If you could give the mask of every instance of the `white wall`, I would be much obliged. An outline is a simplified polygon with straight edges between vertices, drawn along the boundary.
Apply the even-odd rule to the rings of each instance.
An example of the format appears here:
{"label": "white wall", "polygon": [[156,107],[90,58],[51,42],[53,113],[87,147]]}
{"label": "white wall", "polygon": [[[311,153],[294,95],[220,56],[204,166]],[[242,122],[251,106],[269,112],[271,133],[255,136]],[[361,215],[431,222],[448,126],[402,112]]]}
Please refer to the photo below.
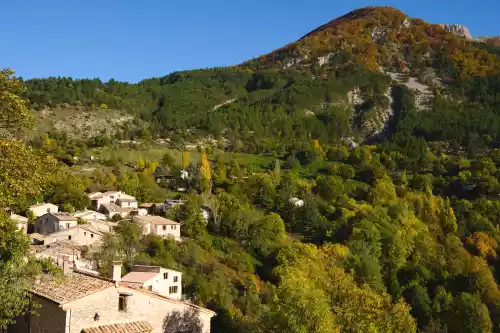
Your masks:
{"label": "white wall", "polygon": [[[168,314],[177,311],[182,312],[191,308],[187,305],[179,302],[165,300],[158,297],[146,294],[129,288],[120,287],[118,288],[109,288],[102,291],[65,305],[64,307],[71,311],[70,333],[80,333],[83,328],[127,322],[144,320],[150,323],[153,327],[152,333],[163,333],[162,325],[165,318]],[[210,333],[210,324],[211,314],[200,310],[199,314],[203,325],[203,333]],[[119,292],[128,294],[127,303],[127,311],[119,311]],[[99,314],[99,321],[94,320],[96,312]]]}
{"label": "white wall", "polygon": [[[150,286],[152,291],[171,298],[173,299],[180,300],[182,296],[182,273],[172,270],[161,268],[159,274],[142,285],[146,289]],[[173,293],[170,293],[170,287],[177,287],[177,292]],[[163,274],[167,274],[167,279],[163,278],[166,276]]]}
{"label": "white wall", "polygon": [[172,237],[176,239],[180,239],[180,225],[152,225],[151,227],[153,235],[154,234],[163,237]]}
{"label": "white wall", "polygon": [[38,217],[41,216],[49,212],[51,213],[55,213],[59,211],[58,206],[51,204],[44,204],[46,205],[42,205],[34,207],[29,208],[29,210],[33,212],[37,218]]}

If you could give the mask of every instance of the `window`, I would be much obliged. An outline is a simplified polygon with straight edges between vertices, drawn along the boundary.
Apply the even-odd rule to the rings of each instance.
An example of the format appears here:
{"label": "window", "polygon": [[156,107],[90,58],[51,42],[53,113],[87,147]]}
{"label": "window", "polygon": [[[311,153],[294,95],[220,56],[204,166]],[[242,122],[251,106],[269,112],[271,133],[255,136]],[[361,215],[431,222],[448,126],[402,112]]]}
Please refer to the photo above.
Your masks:
{"label": "window", "polygon": [[70,227],[70,223],[66,223],[66,229],[69,229]]}
{"label": "window", "polygon": [[94,234],[91,234],[91,238],[94,238]]}
{"label": "window", "polygon": [[168,279],[168,273],[163,273],[163,277],[165,280]]}
{"label": "window", "polygon": [[47,213],[50,213],[50,208],[49,206],[46,210]]}
{"label": "window", "polygon": [[178,276],[174,276],[173,280],[174,282],[178,282]]}
{"label": "window", "polygon": [[126,312],[127,312],[127,300],[128,296],[126,295],[120,295],[119,298],[119,311]]}
{"label": "window", "polygon": [[167,228],[167,226],[165,224],[163,227],[164,232]]}
{"label": "window", "polygon": [[86,236],[86,232],[84,232],[84,236]]}
{"label": "window", "polygon": [[169,294],[176,294],[178,291],[178,287],[176,286],[170,286],[169,289]]}
{"label": "window", "polygon": [[71,240],[72,238],[72,236],[70,234],[68,237],[68,240]]}

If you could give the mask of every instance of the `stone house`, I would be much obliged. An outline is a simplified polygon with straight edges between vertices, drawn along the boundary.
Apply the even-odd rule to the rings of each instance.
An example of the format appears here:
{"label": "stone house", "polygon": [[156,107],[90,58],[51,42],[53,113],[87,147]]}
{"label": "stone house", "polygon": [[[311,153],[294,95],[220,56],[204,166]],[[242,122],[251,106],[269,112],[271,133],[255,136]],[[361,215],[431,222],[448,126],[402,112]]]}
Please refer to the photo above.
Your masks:
{"label": "stone house", "polygon": [[55,213],[59,212],[59,208],[58,206],[51,203],[38,203],[29,207],[28,206],[28,211],[30,211],[37,217],[41,216],[47,213]]}
{"label": "stone house", "polygon": [[84,210],[86,211],[77,212],[72,215],[76,217],[77,218],[79,218],[88,222],[93,221],[99,221],[106,220],[106,215],[103,214],[99,212],[91,210]]}
{"label": "stone house", "polygon": [[117,205],[121,207],[132,208],[138,208],[138,203],[136,199],[134,198],[119,198],[116,202]]}
{"label": "stone house", "polygon": [[[95,192],[88,194],[89,199],[91,200],[93,209],[100,211],[101,206],[104,204],[117,204],[121,207],[128,207],[137,208],[137,202],[135,197],[131,196],[119,191],[109,191],[104,193],[100,192]],[[117,202],[120,200],[120,203]]]}
{"label": "stone house", "polygon": [[78,223],[77,218],[68,213],[62,212],[57,212],[53,213],[47,213],[37,218],[34,223],[34,232],[45,235],[49,234],[76,226]]}
{"label": "stone house", "polygon": [[38,279],[32,286],[32,303],[37,304],[33,309],[37,314],[28,314],[15,318],[15,324],[11,325],[8,332],[25,333],[66,333],[123,332],[132,333],[136,332],[163,333],[163,324],[165,317],[174,312],[196,311],[203,325],[203,333],[210,333],[210,321],[216,312],[182,301],[174,300],[147,290],[120,284],[121,265],[113,267],[114,279],[107,279],[78,270],[71,270],[66,263],[63,268],[65,275],[63,279],[56,279],[45,277]]}
{"label": "stone house", "polygon": [[177,222],[158,216],[134,216],[132,220],[134,222],[142,225],[143,233],[144,235],[151,234],[166,238],[171,237],[177,240],[181,240],[181,235],[180,231],[181,225]]}
{"label": "stone house", "polygon": [[109,218],[113,218],[113,216],[118,215],[122,218],[124,218],[128,216],[134,209],[135,208],[123,207],[122,207],[114,203],[105,203],[100,205],[99,211],[104,214]]}
{"label": "stone house", "polygon": [[56,242],[59,240],[68,240],[73,242],[77,245],[82,246],[86,246],[90,248],[95,245],[99,245],[102,240],[104,234],[102,231],[98,230],[90,225],[82,224],[65,229],[51,233],[45,236],[43,244],[46,245]]}
{"label": "stone house", "polygon": [[157,266],[134,265],[131,272],[121,278],[121,283],[133,287],[147,289],[155,293],[166,296],[172,299],[180,300],[182,297],[182,273],[177,271],[167,269]]}
{"label": "stone house", "polygon": [[105,233],[110,233],[114,232],[114,229],[118,226],[118,222],[107,221],[95,220],[91,220],[90,222],[89,220],[89,225],[98,230]]}

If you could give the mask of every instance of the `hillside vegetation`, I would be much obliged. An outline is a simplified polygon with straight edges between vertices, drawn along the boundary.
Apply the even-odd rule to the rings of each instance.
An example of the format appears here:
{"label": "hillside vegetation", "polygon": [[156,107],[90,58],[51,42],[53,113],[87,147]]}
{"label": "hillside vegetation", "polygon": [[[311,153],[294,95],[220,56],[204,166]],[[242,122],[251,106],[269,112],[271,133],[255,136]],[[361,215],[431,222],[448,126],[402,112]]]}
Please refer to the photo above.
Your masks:
{"label": "hillside vegetation", "polygon": [[[90,257],[104,275],[112,261],[122,260],[126,271],[134,264],[160,265],[183,272],[183,289],[191,301],[218,312],[212,323],[213,333],[329,333],[333,332],[414,333],[500,333],[500,196],[500,137],[500,52],[490,44],[467,40],[391,8],[371,7],[354,11],[315,30],[298,41],[269,54],[234,67],[178,72],[136,83],[58,78],[26,80],[22,97],[40,120],[48,111],[61,122],[61,112],[113,114],[129,117],[134,127],[84,136],[69,136],[63,127],[31,138],[29,149],[18,142],[0,141],[1,162],[0,205],[21,213],[31,202],[49,201],[71,210],[84,209],[89,203],[85,192],[119,189],[144,202],[160,202],[168,197],[185,198],[186,205],[167,212],[166,217],[181,222],[183,242],[178,243],[142,233],[134,224],[122,222],[116,233],[107,235],[102,248]],[[19,82],[4,71],[0,90],[16,104]],[[210,206],[214,215],[206,222],[199,212],[202,205]],[[10,311],[0,303],[0,326],[9,320]],[[0,123],[13,133],[21,130],[15,120]],[[20,239],[21,246],[23,256],[28,250],[27,239]],[[0,222],[13,228],[7,217],[0,214]],[[7,244],[6,233],[0,233],[0,243]],[[31,275],[18,273],[28,285]],[[12,81],[16,89],[3,89]],[[0,288],[0,296],[6,295],[8,288]],[[181,177],[182,168],[188,171],[188,177]],[[22,293],[14,301],[27,299]],[[198,149],[189,153],[185,146]]]}

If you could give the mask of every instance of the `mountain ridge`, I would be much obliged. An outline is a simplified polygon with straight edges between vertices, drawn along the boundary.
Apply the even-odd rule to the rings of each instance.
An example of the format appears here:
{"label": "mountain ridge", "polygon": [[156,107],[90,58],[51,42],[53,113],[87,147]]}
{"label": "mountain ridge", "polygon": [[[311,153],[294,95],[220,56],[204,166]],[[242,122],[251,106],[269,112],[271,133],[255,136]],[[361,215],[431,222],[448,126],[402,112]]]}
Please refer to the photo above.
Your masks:
{"label": "mountain ridge", "polygon": [[498,97],[489,95],[497,91],[495,75],[500,74],[500,52],[486,44],[458,36],[437,24],[430,24],[390,7],[366,7],[349,13],[318,27],[296,41],[265,55],[231,67],[175,72],[163,77],[144,80],[136,85],[113,81],[59,79],[55,78],[26,81],[28,88],[24,96],[35,110],[64,103],[91,107],[103,105],[115,110],[126,110],[141,120],[133,134],[121,133],[129,141],[141,133],[141,137],[165,138],[173,144],[197,141],[201,138],[214,138],[230,149],[241,149],[252,152],[275,152],[315,139],[332,142],[352,138],[359,142],[387,141],[403,131],[405,137],[420,137],[430,141],[451,139],[465,145],[472,134],[485,142],[497,137],[500,119],[495,110]]}

